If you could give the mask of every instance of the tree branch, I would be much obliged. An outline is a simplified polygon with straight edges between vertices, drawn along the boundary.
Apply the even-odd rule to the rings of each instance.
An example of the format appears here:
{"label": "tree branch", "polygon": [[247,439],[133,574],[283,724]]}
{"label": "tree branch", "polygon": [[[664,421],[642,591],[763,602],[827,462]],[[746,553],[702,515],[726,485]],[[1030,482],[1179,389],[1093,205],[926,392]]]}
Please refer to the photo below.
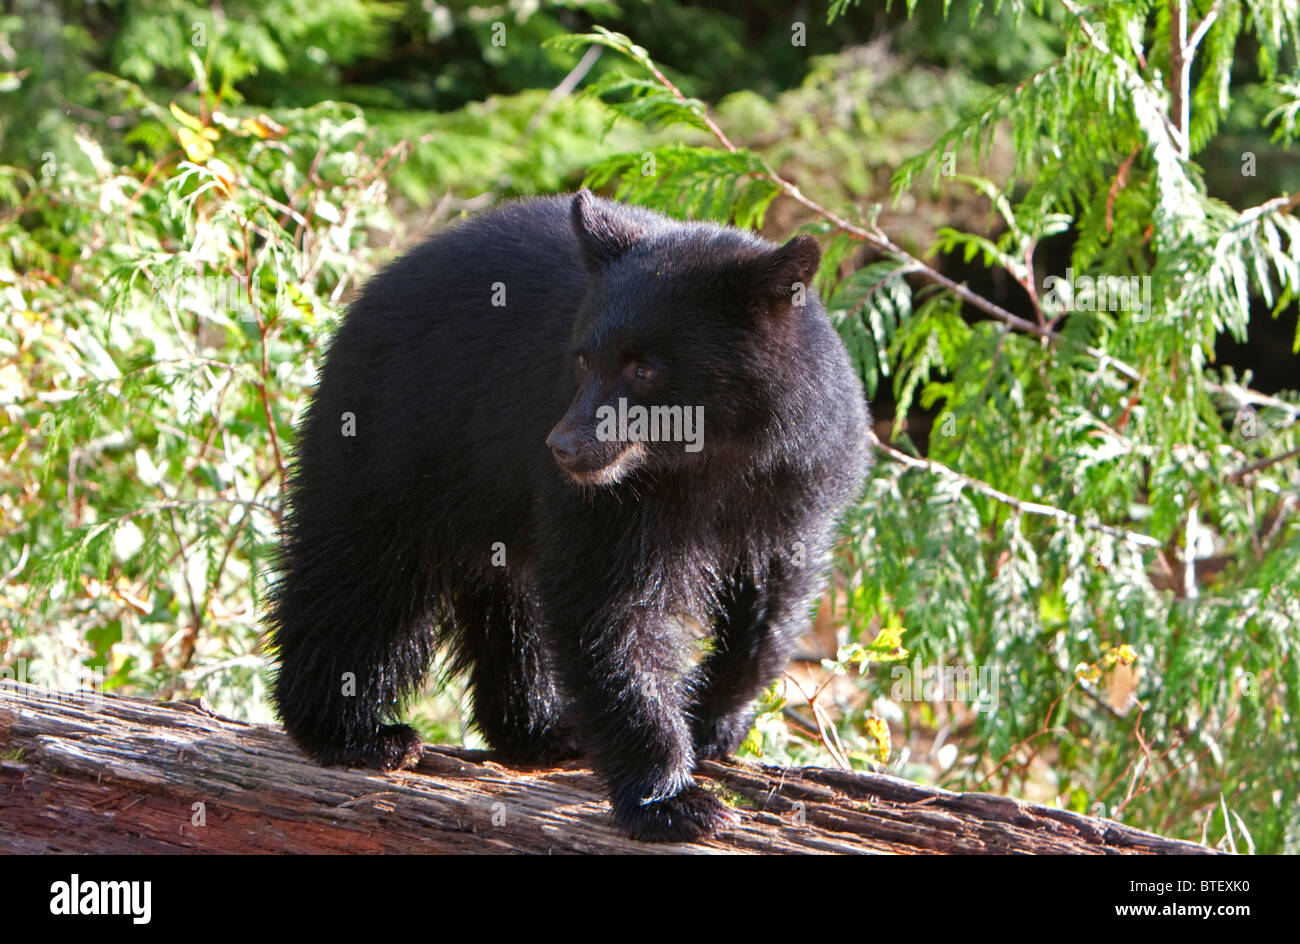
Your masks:
{"label": "tree branch", "polygon": [[1300,457],[1300,446],[1285,453],[1261,459],[1241,467],[1228,475],[1227,480],[1232,483],[1239,483],[1250,475],[1270,467],[1276,464]]}
{"label": "tree branch", "polygon": [[[1180,0],[1168,0],[1170,27],[1171,66],[1170,71],[1171,112],[1184,144],[1187,140],[1190,118],[1190,75],[1192,59],[1192,49],[1186,48],[1187,20],[1186,4]],[[1185,148],[1180,148],[1180,153],[1186,158],[1187,153]]]}
{"label": "tree branch", "polygon": [[1150,536],[1095,522],[1085,520],[1074,514],[1054,506],[1018,499],[985,482],[968,476],[933,460],[911,456],[880,440],[873,431],[868,431],[868,437],[876,449],[898,462],[913,468],[920,469],[960,483],[965,487],[1025,513],[1048,517],[1077,526],[1081,526],[1142,547],[1157,548],[1162,546],[1160,542]]}
{"label": "tree branch", "polygon": [[[1100,367],[1110,367],[1128,379],[1136,382],[1141,377],[1137,370],[1105,352],[1062,335],[1046,327],[1020,317],[939,272],[896,244],[878,226],[864,227],[855,224],[802,193],[796,185],[786,180],[763,161],[764,172],[761,176],[787,195],[850,236],[898,258],[903,264],[929,281],[950,291],[963,301],[993,317],[1023,332],[1054,341],[1063,342],[1083,350],[1099,362]],[[740,150],[708,115],[703,114],[703,122],[725,150],[734,153]],[[659,82],[684,104],[690,100],[647,58],[645,64]]]}

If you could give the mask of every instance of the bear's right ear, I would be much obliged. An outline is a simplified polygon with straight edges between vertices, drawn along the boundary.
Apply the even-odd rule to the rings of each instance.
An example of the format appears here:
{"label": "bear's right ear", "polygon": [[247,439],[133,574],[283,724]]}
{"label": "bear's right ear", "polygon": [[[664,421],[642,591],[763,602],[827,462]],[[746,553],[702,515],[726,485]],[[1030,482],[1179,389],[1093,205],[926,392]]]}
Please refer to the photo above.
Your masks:
{"label": "bear's right ear", "polygon": [[587,268],[594,273],[618,259],[636,242],[644,235],[643,229],[626,217],[609,211],[602,207],[588,189],[584,188],[574,196],[571,206],[572,221]]}

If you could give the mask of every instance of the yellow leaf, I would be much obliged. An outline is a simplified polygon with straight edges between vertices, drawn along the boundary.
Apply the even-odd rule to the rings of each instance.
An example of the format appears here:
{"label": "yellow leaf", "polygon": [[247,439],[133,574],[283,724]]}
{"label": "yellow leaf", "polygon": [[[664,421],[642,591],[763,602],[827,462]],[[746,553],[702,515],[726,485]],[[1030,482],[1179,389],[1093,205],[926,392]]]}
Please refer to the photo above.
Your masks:
{"label": "yellow leaf", "polygon": [[180,127],[178,131],[179,140],[189,159],[195,163],[204,164],[214,153],[213,141],[218,137],[217,132],[209,128],[205,128],[195,132],[186,127]]}
{"label": "yellow leaf", "polygon": [[888,763],[891,747],[889,725],[884,719],[874,716],[867,719],[866,724],[866,733],[875,740],[877,756],[882,764]]}
{"label": "yellow leaf", "polygon": [[882,627],[868,648],[879,657],[877,661],[889,661],[907,658],[908,652],[902,645],[901,637],[905,629],[899,625],[894,627]]}
{"label": "yellow leaf", "polygon": [[241,123],[241,128],[247,133],[263,139],[270,137],[282,137],[288,130],[263,113],[256,118],[244,118]]}
{"label": "yellow leaf", "polygon": [[1117,662],[1126,665],[1131,665],[1136,661],[1137,657],[1134,649],[1128,644],[1124,644],[1110,649],[1103,658],[1108,667],[1114,666]]}
{"label": "yellow leaf", "polygon": [[194,116],[190,115],[173,102],[169,107],[172,114],[182,125],[196,132],[201,131],[202,126],[199,120]]}

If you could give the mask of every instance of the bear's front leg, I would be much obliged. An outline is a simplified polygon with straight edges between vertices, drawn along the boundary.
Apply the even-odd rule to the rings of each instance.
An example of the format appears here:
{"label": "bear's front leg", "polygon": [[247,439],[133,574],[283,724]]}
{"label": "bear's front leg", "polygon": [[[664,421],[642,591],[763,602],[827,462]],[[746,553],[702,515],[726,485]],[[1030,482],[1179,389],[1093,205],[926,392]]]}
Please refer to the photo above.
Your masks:
{"label": "bear's front leg", "polygon": [[696,699],[689,711],[694,731],[694,749],[698,759],[722,759],[737,749],[751,728],[756,697],[782,673],[790,656],[808,626],[808,614],[822,584],[817,569],[792,566],[779,557],[770,561],[764,573],[757,575],[736,573],[719,594],[719,612],[714,622],[715,648],[698,669],[692,687]]}
{"label": "bear's front leg", "polygon": [[732,811],[692,781],[695,760],[691,730],[686,714],[686,664],[690,646],[681,629],[653,607],[610,604],[593,608],[576,600],[566,607],[555,600],[546,613],[550,638],[565,687],[570,694],[589,759],[608,786],[615,820],[632,838],[645,841],[689,841],[707,836],[736,819]]}

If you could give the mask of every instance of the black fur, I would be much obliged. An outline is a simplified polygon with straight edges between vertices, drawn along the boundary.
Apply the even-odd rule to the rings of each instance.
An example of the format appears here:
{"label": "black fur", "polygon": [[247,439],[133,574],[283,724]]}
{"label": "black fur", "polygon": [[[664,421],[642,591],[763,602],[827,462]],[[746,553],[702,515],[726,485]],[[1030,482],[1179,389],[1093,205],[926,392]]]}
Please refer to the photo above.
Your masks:
{"label": "black fur", "polygon": [[[822,586],[836,517],[857,493],[868,466],[867,414],[860,384],[815,295],[795,305],[794,283],[810,284],[820,255],[810,236],[779,247],[737,229],[686,223],[582,194],[512,203],[435,236],[376,276],[352,307],[331,346],[315,397],[301,425],[280,562],[268,620],[280,664],[274,694],[287,730],[318,761],[389,769],[414,763],[421,745],[410,727],[386,723],[423,679],[436,646],[449,646],[454,667],[470,674],[473,722],[496,750],[519,761],[552,761],[585,752],[608,785],[616,819],[634,838],[688,841],[728,823],[730,811],[691,781],[696,760],[730,754],[749,730],[753,698],[781,672]],[[629,404],[703,407],[703,449],[689,452],[682,442],[614,443],[597,436],[596,410],[623,397]],[[714,646],[698,666],[689,620],[713,630]],[[506,305],[493,306],[494,283],[504,284]],[[355,415],[355,436],[342,435],[348,413]],[[356,694],[344,693],[345,673],[353,673]]]}

